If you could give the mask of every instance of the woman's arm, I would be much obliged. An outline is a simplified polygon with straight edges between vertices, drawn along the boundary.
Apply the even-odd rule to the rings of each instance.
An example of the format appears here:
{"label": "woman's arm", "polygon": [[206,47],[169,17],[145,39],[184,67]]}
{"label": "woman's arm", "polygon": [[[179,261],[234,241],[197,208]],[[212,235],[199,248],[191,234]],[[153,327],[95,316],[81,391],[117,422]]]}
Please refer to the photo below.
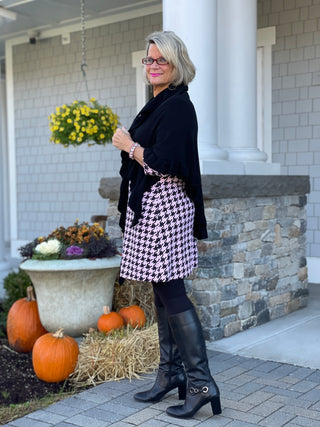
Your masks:
{"label": "woman's arm", "polygon": [[[117,149],[130,153],[132,147],[134,143],[134,142],[131,138],[130,134],[124,129],[117,129],[112,139],[113,144]],[[143,159],[144,148],[139,145],[137,146],[136,146],[133,152],[133,159],[139,163],[143,168],[144,164]]]}

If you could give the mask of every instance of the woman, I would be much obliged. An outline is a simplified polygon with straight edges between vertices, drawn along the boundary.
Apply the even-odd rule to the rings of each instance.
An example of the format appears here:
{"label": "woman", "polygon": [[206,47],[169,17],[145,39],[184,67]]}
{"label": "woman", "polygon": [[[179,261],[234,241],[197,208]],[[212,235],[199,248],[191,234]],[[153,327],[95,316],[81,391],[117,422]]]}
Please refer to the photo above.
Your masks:
{"label": "woman", "polygon": [[121,151],[122,165],[120,172],[122,179],[119,202],[120,224],[123,231],[123,250],[120,274],[122,280],[127,279],[152,282],[158,321],[160,352],[159,370],[154,386],[149,390],[134,395],[136,400],[158,402],[170,390],[178,388],[180,399],[185,399],[184,404],[167,408],[167,414],[179,418],[190,418],[204,405],[210,402],[214,414],[221,413],[219,390],[210,373],[201,325],[193,305],[187,296],[183,279],[187,277],[197,265],[197,250],[196,239],[203,239],[207,237],[197,146],[197,121],[194,108],[189,98],[187,84],[195,77],[195,70],[182,40],[170,31],[152,33],[147,39],[147,57],[142,60],[148,82],[153,88],[153,97],[135,118],[128,132],[124,129],[118,129],[113,136],[113,145]]}

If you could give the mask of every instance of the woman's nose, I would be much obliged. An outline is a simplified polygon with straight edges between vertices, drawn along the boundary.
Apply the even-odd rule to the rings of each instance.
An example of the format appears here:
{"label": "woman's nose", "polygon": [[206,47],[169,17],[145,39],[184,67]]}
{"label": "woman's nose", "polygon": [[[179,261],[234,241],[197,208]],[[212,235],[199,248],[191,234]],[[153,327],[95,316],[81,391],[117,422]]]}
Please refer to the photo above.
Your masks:
{"label": "woman's nose", "polygon": [[159,65],[155,60],[151,66],[151,68],[156,68],[157,69],[161,67]]}

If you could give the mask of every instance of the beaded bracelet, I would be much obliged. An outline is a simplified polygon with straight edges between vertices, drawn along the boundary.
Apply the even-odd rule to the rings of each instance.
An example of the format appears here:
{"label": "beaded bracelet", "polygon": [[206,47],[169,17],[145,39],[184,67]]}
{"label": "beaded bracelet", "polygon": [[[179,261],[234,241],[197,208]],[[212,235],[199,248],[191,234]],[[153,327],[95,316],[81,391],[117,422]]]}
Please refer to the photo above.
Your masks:
{"label": "beaded bracelet", "polygon": [[131,147],[129,154],[129,158],[133,160],[134,158],[134,152],[137,146],[138,146],[140,145],[136,142],[134,142]]}

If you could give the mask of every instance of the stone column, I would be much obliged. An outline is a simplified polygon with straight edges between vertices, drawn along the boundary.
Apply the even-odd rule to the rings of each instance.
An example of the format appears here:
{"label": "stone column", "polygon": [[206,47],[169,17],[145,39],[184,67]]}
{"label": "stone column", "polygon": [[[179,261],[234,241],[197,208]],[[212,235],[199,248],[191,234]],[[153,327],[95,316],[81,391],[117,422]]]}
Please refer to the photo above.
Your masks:
{"label": "stone column", "polygon": [[257,148],[257,56],[256,51],[257,43],[256,39],[257,27],[257,0],[223,0],[218,3],[218,88],[218,120],[219,126],[218,139],[221,146],[228,149],[230,160],[240,162],[263,162],[267,161],[267,155]]}
{"label": "stone column", "polygon": [[194,80],[190,85],[190,96],[196,108],[199,126],[199,155],[203,173],[207,171],[204,170],[204,162],[208,160],[214,161],[227,159],[227,152],[218,147],[217,142],[217,64],[216,60],[217,56],[216,50],[217,28],[217,4],[216,0],[202,0],[197,2],[193,0],[163,0],[163,29],[174,31],[185,42],[191,59],[194,63],[196,67],[196,76]]}

